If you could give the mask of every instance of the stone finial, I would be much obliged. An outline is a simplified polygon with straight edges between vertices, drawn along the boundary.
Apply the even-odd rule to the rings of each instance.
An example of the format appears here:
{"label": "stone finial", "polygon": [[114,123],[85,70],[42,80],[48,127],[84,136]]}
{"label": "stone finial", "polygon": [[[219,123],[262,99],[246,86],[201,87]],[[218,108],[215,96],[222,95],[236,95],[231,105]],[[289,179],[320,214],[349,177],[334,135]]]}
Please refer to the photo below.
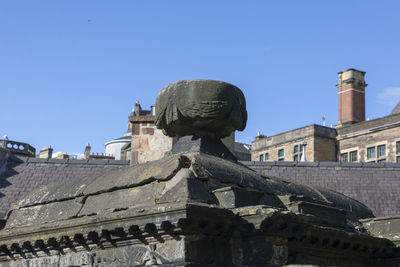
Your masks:
{"label": "stone finial", "polygon": [[141,106],[138,100],[135,104],[135,108],[134,112],[135,116],[140,116]]}
{"label": "stone finial", "polygon": [[91,147],[89,143],[86,144],[88,145],[86,145],[84,153],[85,159],[89,159],[90,155]]}
{"label": "stone finial", "polygon": [[242,130],[246,127],[247,117],[246,105],[244,96],[240,89],[235,86],[225,82],[210,80],[200,80],[185,80],[172,83],[168,85],[160,91],[157,97],[156,104],[155,125],[159,128],[163,129],[164,134],[172,137],[176,136],[195,135],[205,136],[214,139],[219,139],[228,136],[235,130]]}

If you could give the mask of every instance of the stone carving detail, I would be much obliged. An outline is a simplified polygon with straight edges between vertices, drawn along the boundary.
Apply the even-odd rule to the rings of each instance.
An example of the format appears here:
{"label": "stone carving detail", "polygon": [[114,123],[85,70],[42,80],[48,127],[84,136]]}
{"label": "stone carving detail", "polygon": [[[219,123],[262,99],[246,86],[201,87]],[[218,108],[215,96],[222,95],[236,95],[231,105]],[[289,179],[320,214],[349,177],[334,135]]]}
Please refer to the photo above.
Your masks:
{"label": "stone carving detail", "polygon": [[156,250],[156,244],[152,244],[147,246],[135,246],[123,247],[112,250],[108,250],[99,252],[96,261],[95,266],[102,267],[111,267],[134,266],[150,266],[170,263],[167,259],[163,258]]}
{"label": "stone carving detail", "polygon": [[59,267],[69,267],[82,266],[89,267],[93,266],[93,257],[94,257],[93,253],[83,252],[79,253],[71,253],[64,255],[61,256],[60,259]]}
{"label": "stone carving detail", "polygon": [[217,139],[228,136],[235,130],[242,130],[246,127],[247,117],[246,105],[244,96],[240,89],[231,84],[219,81],[207,80],[186,80],[172,83],[161,90],[157,97],[156,104],[156,114],[155,123],[158,128],[162,129],[165,134],[172,137],[197,134]]}

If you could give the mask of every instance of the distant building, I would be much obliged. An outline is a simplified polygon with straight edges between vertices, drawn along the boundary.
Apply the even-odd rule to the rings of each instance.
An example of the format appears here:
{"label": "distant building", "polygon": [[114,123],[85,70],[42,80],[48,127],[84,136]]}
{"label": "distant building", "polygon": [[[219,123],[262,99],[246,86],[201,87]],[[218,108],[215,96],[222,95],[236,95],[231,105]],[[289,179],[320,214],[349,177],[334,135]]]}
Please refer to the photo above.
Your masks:
{"label": "distant building", "polygon": [[354,69],[350,69],[339,73],[339,81],[337,86],[339,89],[339,119],[337,127],[338,160],[345,162],[395,162],[400,163],[400,108],[399,104],[395,107],[390,115],[372,120],[365,121],[365,88],[367,85],[364,80],[365,72],[359,71]]}
{"label": "distant building", "polygon": [[52,158],[53,154],[53,148],[50,146],[48,146],[40,150],[40,153],[35,157],[40,158]]}
{"label": "distant building", "polygon": [[326,127],[318,125],[311,125],[272,136],[265,136],[259,135],[252,143],[252,161],[300,161],[302,153],[302,143],[304,140],[307,144],[305,149],[307,161],[331,161],[354,162],[395,162],[400,163],[400,103],[395,107],[390,115],[372,120],[365,121],[365,89],[367,85],[365,82],[365,72],[354,69],[349,69],[339,73],[339,81],[337,85],[339,98],[339,117],[336,129]]}
{"label": "distant building", "polygon": [[255,141],[252,142],[252,161],[300,161],[303,151],[303,142],[306,142],[305,150],[307,161],[336,161],[336,150],[335,146],[336,140],[336,130],[334,129],[314,124],[275,135],[271,136],[257,136]]}
{"label": "distant building", "polygon": [[[131,138],[132,140],[132,124],[128,119],[128,128],[126,132],[121,137],[108,141],[104,144],[106,154],[114,156],[116,160],[130,160]],[[131,112],[130,117],[135,111],[135,107]]]}
{"label": "distant building", "polygon": [[91,147],[89,143],[88,142],[85,148],[84,155],[85,159],[93,159],[110,160],[114,160],[115,158],[112,154],[102,153],[91,153]]}
{"label": "distant building", "polygon": [[125,160],[125,154],[122,153],[127,149],[126,145],[130,145],[131,141],[131,132],[128,133],[125,133],[124,136],[112,140],[107,142],[104,144],[105,148],[106,154],[114,156],[116,160],[120,160],[121,159]]}
{"label": "distant building", "polygon": [[136,102],[134,110],[129,117],[129,121],[132,126],[131,153],[131,164],[139,164],[154,160],[160,159],[171,150],[174,141],[173,138],[164,135],[160,129],[157,129],[154,123],[155,119],[155,108],[153,105],[150,110],[143,110],[139,102]]}
{"label": "distant building", "polygon": [[396,107],[390,115],[372,120],[345,125],[337,128],[338,133],[337,140],[340,153],[339,158],[340,161],[349,162],[395,162],[400,163],[400,114]]}

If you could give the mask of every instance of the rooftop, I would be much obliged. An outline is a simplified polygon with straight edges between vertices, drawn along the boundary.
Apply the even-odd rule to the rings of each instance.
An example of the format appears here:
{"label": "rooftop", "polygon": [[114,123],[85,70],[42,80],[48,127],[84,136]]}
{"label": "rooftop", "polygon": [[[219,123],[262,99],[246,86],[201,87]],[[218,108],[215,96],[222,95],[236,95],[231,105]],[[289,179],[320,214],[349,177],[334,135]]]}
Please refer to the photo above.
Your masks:
{"label": "rooftop", "polygon": [[113,169],[129,166],[129,161],[120,160],[66,159],[48,159],[16,156],[9,153],[6,161],[0,159],[0,218],[4,217],[6,213],[16,201],[25,196],[26,194],[39,187],[54,182],[58,182],[65,181],[73,177],[81,178],[85,176],[94,174]]}
{"label": "rooftop", "polygon": [[378,131],[389,128],[400,126],[400,113],[395,113],[390,115],[371,120],[359,122],[357,123],[345,125],[337,128],[338,135],[338,139],[353,136],[355,136],[371,132]]}

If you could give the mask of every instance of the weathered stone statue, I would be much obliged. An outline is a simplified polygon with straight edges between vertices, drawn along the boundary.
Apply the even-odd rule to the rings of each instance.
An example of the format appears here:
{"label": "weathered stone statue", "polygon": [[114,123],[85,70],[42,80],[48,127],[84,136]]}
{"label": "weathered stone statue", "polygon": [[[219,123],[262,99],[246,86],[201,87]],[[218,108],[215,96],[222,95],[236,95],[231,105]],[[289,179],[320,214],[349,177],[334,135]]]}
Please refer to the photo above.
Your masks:
{"label": "weathered stone statue", "polygon": [[83,178],[67,180],[60,184],[52,184],[35,191],[20,201],[9,211],[4,228],[0,232],[0,266],[144,266],[149,265],[172,266],[282,266],[288,264],[306,264],[326,266],[384,266],[388,263],[396,263],[400,253],[389,240],[372,236],[367,233],[359,219],[374,217],[371,210],[358,201],[329,190],[289,182],[261,175],[236,162],[234,157],[219,139],[236,130],[242,130],[245,126],[247,117],[245,100],[242,93],[237,87],[223,82],[203,80],[190,80],[170,84],[161,91],[157,98],[156,123],[168,136],[180,136],[170,154],[160,160]]}

